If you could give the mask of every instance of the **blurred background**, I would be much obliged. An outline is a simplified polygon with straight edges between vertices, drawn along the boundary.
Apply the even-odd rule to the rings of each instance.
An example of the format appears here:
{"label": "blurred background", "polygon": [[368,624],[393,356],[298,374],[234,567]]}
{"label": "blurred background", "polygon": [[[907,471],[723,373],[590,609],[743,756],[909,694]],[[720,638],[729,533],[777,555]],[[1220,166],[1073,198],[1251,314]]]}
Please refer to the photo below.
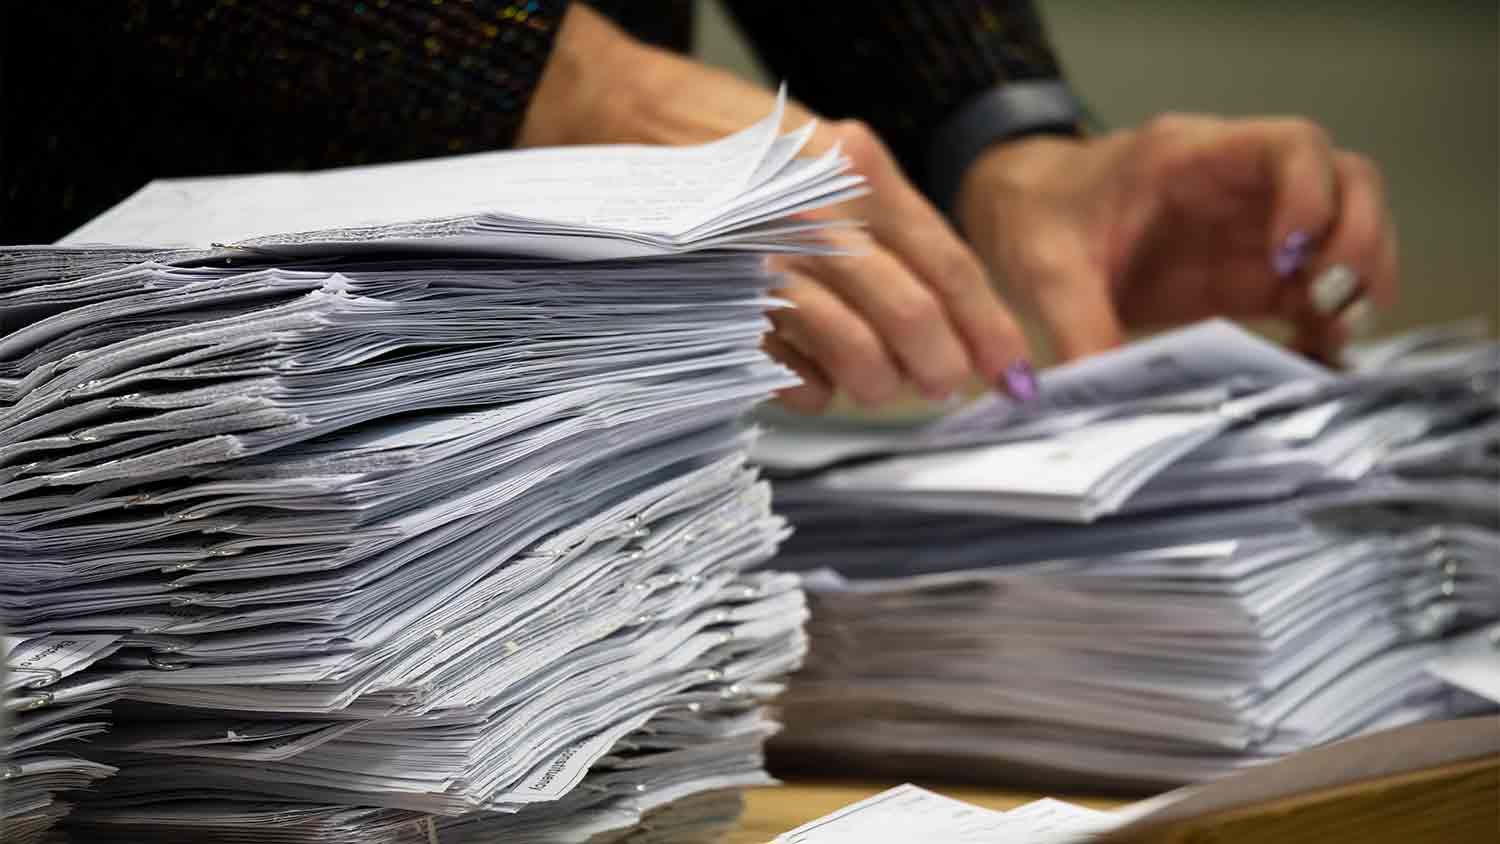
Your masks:
{"label": "blurred background", "polygon": [[[1491,0],[1133,0],[1037,0],[1071,83],[1107,127],[1134,126],[1161,110],[1196,111],[1228,115],[1302,114],[1327,126],[1341,146],[1365,153],[1379,163],[1385,174],[1402,247],[1402,302],[1380,321],[1376,334],[1477,315],[1486,318],[1493,334],[1500,325],[1500,29],[1500,5]],[[699,17],[698,47],[704,61],[770,82],[716,3],[708,2]]]}

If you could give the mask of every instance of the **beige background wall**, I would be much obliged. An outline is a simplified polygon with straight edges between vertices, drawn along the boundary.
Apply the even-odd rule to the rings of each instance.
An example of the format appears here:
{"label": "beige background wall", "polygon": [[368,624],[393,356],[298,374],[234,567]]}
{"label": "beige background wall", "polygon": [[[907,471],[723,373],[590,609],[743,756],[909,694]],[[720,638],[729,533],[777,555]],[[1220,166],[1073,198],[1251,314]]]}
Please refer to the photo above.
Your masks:
{"label": "beige background wall", "polygon": [[[1479,314],[1488,317],[1492,332],[1500,322],[1500,55],[1497,3],[1405,0],[1039,0],[1074,86],[1109,126],[1132,125],[1163,109],[1229,114],[1298,113],[1313,117],[1331,129],[1340,144],[1373,156],[1386,173],[1403,249],[1403,302],[1381,325],[1382,331]],[[706,60],[753,76],[762,73],[715,2],[708,2],[700,19],[700,52]]]}

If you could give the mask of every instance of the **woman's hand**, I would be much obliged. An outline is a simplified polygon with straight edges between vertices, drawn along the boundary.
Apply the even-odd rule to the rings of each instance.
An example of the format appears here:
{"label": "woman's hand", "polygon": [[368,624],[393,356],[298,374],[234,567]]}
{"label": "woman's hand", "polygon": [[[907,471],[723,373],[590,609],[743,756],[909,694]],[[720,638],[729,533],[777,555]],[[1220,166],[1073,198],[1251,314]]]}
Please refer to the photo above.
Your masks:
{"label": "woman's hand", "polygon": [[1378,172],[1365,157],[1335,148],[1324,130],[1302,119],[1227,119],[1175,115],[1159,117],[1138,129],[1085,140],[1039,137],[1001,144],[981,157],[966,175],[957,206],[965,231],[1001,281],[1040,316],[1064,359],[1086,355],[1118,345],[1126,328],[1179,323],[1216,315],[1287,320],[1296,330],[1295,346],[1313,356],[1329,360],[1374,306],[1389,306],[1396,296],[1397,248]]}
{"label": "woman's hand", "polygon": [[[950,225],[906,179],[891,154],[871,130],[855,121],[821,123],[803,154],[818,155],[838,144],[872,189],[869,195],[813,215],[863,221],[864,230],[840,229],[831,237],[851,253],[845,256],[779,256],[772,261],[785,283],[776,293],[796,306],[770,314],[776,330],[766,338],[766,350],[801,375],[804,384],[781,394],[782,403],[795,410],[815,413],[825,408],[836,390],[843,390],[863,406],[874,407],[896,399],[909,385],[931,399],[947,397],[975,375],[1025,400],[1037,390],[1020,329],[989,283],[981,262]],[[775,94],[731,75],[634,41],[584,4],[571,5],[519,136],[522,146],[592,143],[690,144],[716,139],[760,120],[774,108]],[[805,108],[789,102],[785,125],[795,128],[814,118]]]}
{"label": "woman's hand", "polygon": [[780,397],[793,410],[819,412],[839,387],[865,407],[875,407],[895,399],[909,383],[929,399],[942,400],[977,376],[1024,401],[1035,396],[1036,386],[1020,329],[988,281],[983,266],[948,223],[906,179],[892,156],[870,129],[856,122],[846,121],[821,127],[816,142],[823,148],[838,144],[871,188],[869,195],[817,213],[862,220],[867,228],[834,230],[830,238],[850,252],[845,256],[778,256],[771,266],[782,273],[786,283],[777,293],[797,306],[770,314],[777,331],[768,338],[767,350],[799,373],[805,382]]}

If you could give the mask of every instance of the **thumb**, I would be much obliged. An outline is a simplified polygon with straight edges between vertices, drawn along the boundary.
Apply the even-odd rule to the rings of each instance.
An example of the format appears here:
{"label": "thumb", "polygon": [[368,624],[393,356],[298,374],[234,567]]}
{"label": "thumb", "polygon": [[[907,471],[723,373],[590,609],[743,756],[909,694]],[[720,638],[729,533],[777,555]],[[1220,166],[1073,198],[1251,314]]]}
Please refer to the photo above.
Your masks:
{"label": "thumb", "polygon": [[1112,288],[1103,271],[1091,263],[1080,248],[1053,255],[1049,260],[1033,262],[1026,272],[1027,277],[1019,280],[1021,287],[1030,291],[1037,312],[1044,322],[1060,361],[1067,361],[1105,351],[1120,345],[1124,339],[1124,332],[1113,299]]}

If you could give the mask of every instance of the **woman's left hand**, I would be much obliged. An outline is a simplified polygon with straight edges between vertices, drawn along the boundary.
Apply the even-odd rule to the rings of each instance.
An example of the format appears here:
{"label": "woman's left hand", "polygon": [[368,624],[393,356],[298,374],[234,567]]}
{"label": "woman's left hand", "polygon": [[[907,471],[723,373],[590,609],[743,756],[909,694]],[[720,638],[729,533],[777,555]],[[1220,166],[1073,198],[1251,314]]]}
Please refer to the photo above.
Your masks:
{"label": "woman's left hand", "polygon": [[1295,327],[1294,346],[1311,355],[1329,361],[1374,307],[1388,307],[1397,296],[1397,246],[1378,171],[1364,156],[1334,148],[1326,131],[1303,119],[1242,119],[1170,115],[1156,118],[1138,129],[1089,139],[1034,137],[1000,144],[979,158],[966,176],[956,208],[965,232],[995,275],[1040,316],[1064,360],[1100,351],[1121,343],[1126,328],[1175,324],[1217,315],[1248,319],[1281,318]]}

